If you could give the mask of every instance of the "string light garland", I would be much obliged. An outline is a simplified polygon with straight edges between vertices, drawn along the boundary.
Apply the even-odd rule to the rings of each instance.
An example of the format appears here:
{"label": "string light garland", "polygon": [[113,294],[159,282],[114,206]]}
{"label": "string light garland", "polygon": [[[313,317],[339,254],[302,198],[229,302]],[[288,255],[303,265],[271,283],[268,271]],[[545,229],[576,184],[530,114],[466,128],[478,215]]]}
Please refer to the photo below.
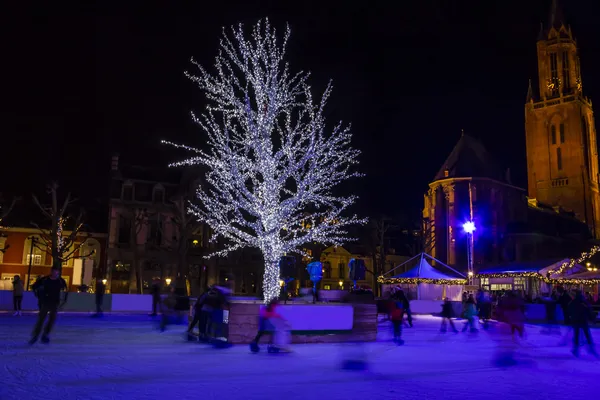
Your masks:
{"label": "string light garland", "polygon": [[477,278],[530,278],[547,279],[543,275],[537,272],[511,272],[509,273],[501,273],[479,274],[476,275]]}
{"label": "string light garland", "polygon": [[425,284],[448,285],[463,285],[467,284],[467,279],[440,279],[418,278],[386,278],[382,276],[378,276],[378,283],[383,284]]}
{"label": "string light garland", "polygon": [[226,239],[225,248],[209,256],[221,256],[244,247],[256,247],[262,252],[265,264],[263,287],[265,302],[278,298],[280,291],[279,260],[288,252],[302,252],[299,248],[310,241],[341,246],[348,239],[346,227],[367,222],[355,215],[346,218],[341,214],[356,201],[357,196],[339,197],[334,195],[331,189],[347,179],[360,176],[353,168],[360,153],[350,146],[351,136],[349,127],[339,123],[328,133],[325,125],[324,108],[332,90],[330,82],[319,102],[314,100],[307,82],[309,75],[301,72],[292,76],[284,57],[290,31],[288,26],[281,42],[267,19],[256,23],[251,32],[250,39],[246,38],[241,24],[229,35],[224,31],[215,65],[216,74],[211,74],[193,60],[199,71],[198,75],[185,74],[206,94],[209,103],[204,114],[191,117],[207,134],[208,151],[169,142],[164,143],[193,152],[194,156],[171,166],[200,165],[207,167],[206,186],[196,189],[200,205],[190,204],[188,211],[213,229],[212,240]]}
{"label": "string light garland", "polygon": [[549,271],[552,274],[558,274],[558,275],[562,274],[565,270],[573,268],[576,264],[580,264],[586,261],[600,251],[600,246],[593,246],[589,251],[581,253],[581,255],[576,259],[574,258],[564,263],[556,270]]}

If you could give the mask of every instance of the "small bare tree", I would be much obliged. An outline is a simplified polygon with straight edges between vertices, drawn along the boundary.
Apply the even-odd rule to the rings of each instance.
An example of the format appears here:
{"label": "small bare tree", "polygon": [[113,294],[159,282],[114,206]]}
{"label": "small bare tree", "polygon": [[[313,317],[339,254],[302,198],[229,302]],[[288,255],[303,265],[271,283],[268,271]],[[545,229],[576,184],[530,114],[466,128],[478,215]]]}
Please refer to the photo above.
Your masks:
{"label": "small bare tree", "polygon": [[[46,218],[50,219],[51,224],[49,229],[43,229],[36,223],[32,221],[32,225],[38,229],[41,240],[35,242],[34,246],[52,256],[52,266],[58,268],[61,272],[63,263],[71,259],[79,257],[88,257],[92,253],[85,255],[77,254],[86,240],[76,241],[79,236],[86,235],[82,232],[83,224],[83,209],[73,217],[67,213],[67,208],[75,202],[70,193],[68,193],[64,201],[59,206],[58,195],[58,183],[53,183],[48,186],[47,192],[50,196],[51,201],[50,205],[43,205],[34,194],[33,200]],[[65,234],[65,230],[69,228],[70,234]]]}

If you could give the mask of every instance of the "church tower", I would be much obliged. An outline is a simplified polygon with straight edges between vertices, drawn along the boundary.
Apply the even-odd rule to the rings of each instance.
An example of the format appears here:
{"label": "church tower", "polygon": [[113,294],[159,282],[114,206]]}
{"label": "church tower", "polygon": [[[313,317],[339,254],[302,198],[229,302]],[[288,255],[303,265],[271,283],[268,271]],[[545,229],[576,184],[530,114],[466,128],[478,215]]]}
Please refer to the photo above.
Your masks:
{"label": "church tower", "polygon": [[600,197],[598,183],[598,156],[595,126],[591,100],[583,95],[583,87],[577,45],[570,27],[565,24],[563,15],[557,1],[553,0],[548,24],[541,29],[537,44],[539,93],[535,93],[530,82],[525,109],[525,119],[528,174],[528,193],[531,203],[540,202],[556,209],[574,213],[576,218],[586,223],[595,237],[600,239]]}

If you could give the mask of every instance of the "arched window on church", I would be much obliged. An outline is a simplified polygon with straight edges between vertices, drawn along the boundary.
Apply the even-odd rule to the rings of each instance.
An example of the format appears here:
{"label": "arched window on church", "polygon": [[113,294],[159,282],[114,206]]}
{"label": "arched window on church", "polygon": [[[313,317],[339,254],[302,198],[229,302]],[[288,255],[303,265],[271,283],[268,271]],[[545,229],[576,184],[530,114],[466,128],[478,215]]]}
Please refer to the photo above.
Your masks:
{"label": "arched window on church", "polygon": [[590,170],[589,153],[590,146],[588,130],[588,126],[586,118],[583,114],[581,118],[582,140],[584,160],[584,164],[587,170],[590,177],[592,177],[593,172]]}
{"label": "arched window on church", "polygon": [[555,145],[556,143],[556,127],[557,126],[553,125],[551,127],[551,141],[552,145]]}
{"label": "arched window on church", "polygon": [[559,146],[556,151],[557,153],[557,167],[559,171],[562,170],[562,156],[561,149]]}
{"label": "arched window on church", "polygon": [[561,144],[565,142],[565,127],[564,123],[561,123],[559,127],[560,142]]}

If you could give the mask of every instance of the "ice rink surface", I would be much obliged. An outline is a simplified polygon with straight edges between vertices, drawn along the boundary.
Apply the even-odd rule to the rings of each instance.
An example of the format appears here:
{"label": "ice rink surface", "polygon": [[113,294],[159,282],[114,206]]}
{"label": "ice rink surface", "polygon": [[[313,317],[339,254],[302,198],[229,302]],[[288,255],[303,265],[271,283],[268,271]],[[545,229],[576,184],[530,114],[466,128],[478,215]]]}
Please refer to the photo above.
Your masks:
{"label": "ice rink surface", "polygon": [[[476,333],[440,334],[438,317],[416,316],[415,327],[403,330],[404,346],[393,345],[388,325],[382,323],[379,342],[365,345],[294,345],[292,354],[267,355],[264,345],[260,354],[251,354],[246,346],[219,349],[184,341],[182,333],[186,327],[178,326],[160,334],[150,317],[117,315],[96,319],[83,315],[60,314],[49,344],[26,345],[35,319],[35,314],[13,317],[9,314],[0,314],[0,400],[55,399],[217,399],[304,400],[437,399],[562,399],[584,396],[596,396],[600,387],[600,363],[583,348],[579,360],[572,355],[570,346],[560,346],[561,335],[541,334],[541,327],[527,326],[526,339],[515,346],[500,327]],[[368,362],[368,371],[341,370],[341,360],[351,353],[364,351]],[[498,350],[514,347],[516,352],[514,365],[497,364]],[[596,342],[600,341],[600,332],[596,328],[593,332]]]}

